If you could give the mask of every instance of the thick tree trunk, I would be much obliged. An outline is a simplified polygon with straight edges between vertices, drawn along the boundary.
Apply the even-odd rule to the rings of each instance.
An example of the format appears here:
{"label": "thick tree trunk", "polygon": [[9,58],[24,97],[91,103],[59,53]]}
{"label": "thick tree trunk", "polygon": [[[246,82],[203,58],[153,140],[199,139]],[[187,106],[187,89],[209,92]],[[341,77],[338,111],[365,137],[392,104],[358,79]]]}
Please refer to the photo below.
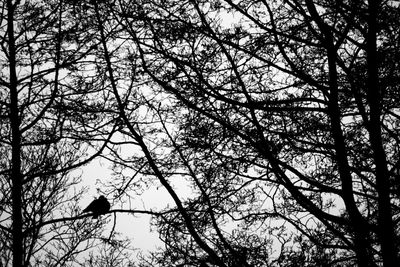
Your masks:
{"label": "thick tree trunk", "polygon": [[378,235],[380,240],[382,257],[384,266],[395,266],[396,262],[396,251],[394,241],[394,234],[390,203],[390,192],[386,156],[383,146],[381,126],[381,104],[382,94],[378,79],[377,46],[377,17],[379,5],[379,1],[371,0],[369,4],[368,34],[367,39],[367,53],[368,75],[368,101],[370,108],[370,113],[368,130],[376,168],[375,172],[376,178],[376,187],[378,195]]}
{"label": "thick tree trunk", "polygon": [[10,94],[10,117],[11,135],[12,157],[11,175],[12,185],[12,235],[13,267],[19,267],[23,266],[23,249],[22,226],[22,188],[21,165],[20,150],[21,152],[21,135],[19,127],[20,123],[18,103],[18,94],[16,70],[16,55],[15,46],[14,29],[13,25],[14,21],[14,7],[12,1],[8,0],[7,2],[8,16],[8,26],[7,30],[8,36],[9,60],[9,68],[10,82],[9,86]]}

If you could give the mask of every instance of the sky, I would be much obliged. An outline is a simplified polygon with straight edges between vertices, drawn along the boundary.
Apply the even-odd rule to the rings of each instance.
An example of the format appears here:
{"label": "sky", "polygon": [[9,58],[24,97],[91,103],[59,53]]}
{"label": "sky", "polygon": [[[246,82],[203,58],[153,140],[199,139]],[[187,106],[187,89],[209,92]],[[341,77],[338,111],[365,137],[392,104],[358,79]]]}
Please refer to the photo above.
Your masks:
{"label": "sky", "polygon": [[[162,243],[158,237],[158,232],[150,230],[150,215],[140,214],[116,213],[116,224],[115,231],[119,232],[129,238],[132,242],[133,247],[141,249],[144,253],[155,250],[157,246],[162,246]],[[100,195],[97,189],[104,190],[99,182],[103,183],[113,178],[113,174],[110,168],[110,164],[104,159],[95,159],[94,161],[75,171],[81,173],[82,177],[82,186],[88,186],[88,192],[80,205],[82,211],[89,203]],[[113,203],[112,196],[107,196],[109,201],[112,203],[111,210],[116,209],[130,209],[147,210],[152,209],[156,210],[168,205],[173,205],[172,199],[163,187],[153,187],[146,191],[136,202],[126,203]],[[114,223],[114,215],[107,215],[110,222],[107,226],[107,230],[111,230]],[[106,237],[110,233],[104,233]]]}

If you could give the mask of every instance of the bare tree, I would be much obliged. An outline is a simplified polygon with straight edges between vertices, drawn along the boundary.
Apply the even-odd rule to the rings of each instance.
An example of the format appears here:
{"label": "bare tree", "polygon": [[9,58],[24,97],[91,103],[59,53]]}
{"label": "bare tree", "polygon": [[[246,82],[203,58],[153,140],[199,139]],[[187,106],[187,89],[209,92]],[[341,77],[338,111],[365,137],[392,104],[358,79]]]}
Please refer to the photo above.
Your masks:
{"label": "bare tree", "polygon": [[[284,1],[215,1],[211,3],[199,1],[170,1],[165,5],[158,1],[142,1],[130,4],[122,2],[118,9],[119,22],[128,34],[127,40],[132,44],[131,64],[141,64],[141,69],[154,83],[146,83],[155,97],[142,96],[153,116],[154,132],[145,132],[127,107],[130,97],[121,97],[121,91],[111,74],[115,72],[105,41],[103,45],[111,85],[126,129],[125,133],[143,151],[135,160],[119,162],[149,177],[156,177],[169,193],[176,205],[167,216],[159,217],[158,224],[161,235],[167,246],[162,256],[164,262],[194,264],[206,256],[213,265],[232,266],[278,264],[289,266],[295,262],[325,265],[393,266],[398,259],[398,165],[398,91],[398,66],[394,58],[398,58],[398,8],[390,1]],[[184,177],[194,191],[192,197],[181,197],[174,188],[176,177]],[[278,255],[266,262],[272,249],[269,242],[282,243]],[[139,168],[144,158],[148,161],[145,169]],[[251,236],[260,241],[245,242]],[[232,229],[237,229],[240,235],[235,235]]]}
{"label": "bare tree", "polygon": [[76,255],[97,245],[103,229],[105,218],[96,221],[80,216],[79,202],[85,190],[80,184],[81,178],[70,171],[86,164],[103,152],[118,126],[115,114],[106,107],[107,92],[102,89],[102,79],[94,76],[93,66],[95,66],[96,40],[92,38],[94,33],[91,26],[90,16],[86,12],[86,6],[69,1],[16,1],[8,0],[1,3],[1,44],[0,61],[1,67],[0,88],[1,114],[0,149],[2,154],[0,179],[1,191],[0,266],[69,266],[81,260]]}

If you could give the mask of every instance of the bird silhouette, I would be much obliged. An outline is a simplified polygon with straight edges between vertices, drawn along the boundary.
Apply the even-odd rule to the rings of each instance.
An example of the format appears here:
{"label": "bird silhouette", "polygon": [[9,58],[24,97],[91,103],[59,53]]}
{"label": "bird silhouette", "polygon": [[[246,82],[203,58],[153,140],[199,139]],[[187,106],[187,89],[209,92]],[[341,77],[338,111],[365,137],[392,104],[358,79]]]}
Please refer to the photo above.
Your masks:
{"label": "bird silhouette", "polygon": [[83,213],[92,212],[93,216],[94,220],[95,219],[100,215],[107,213],[110,209],[110,204],[108,200],[103,196],[100,196],[99,198],[92,201],[82,212]]}

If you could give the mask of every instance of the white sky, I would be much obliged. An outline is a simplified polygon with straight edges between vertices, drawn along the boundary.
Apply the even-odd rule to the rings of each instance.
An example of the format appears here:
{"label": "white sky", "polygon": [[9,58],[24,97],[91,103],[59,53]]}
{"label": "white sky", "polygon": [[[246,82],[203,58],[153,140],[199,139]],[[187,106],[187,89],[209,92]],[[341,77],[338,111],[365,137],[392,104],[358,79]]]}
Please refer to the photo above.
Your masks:
{"label": "white sky", "polygon": [[[150,215],[139,214],[134,216],[126,213],[117,213],[117,219],[115,231],[120,232],[128,237],[132,239],[132,243],[135,248],[140,248],[144,250],[154,250],[157,245],[161,245],[161,243],[156,232],[150,232]],[[90,187],[86,198],[79,204],[83,210],[93,199],[98,197],[99,195],[97,188],[102,189],[100,185],[96,184],[96,181],[106,182],[113,178],[112,173],[106,160],[102,159],[96,159],[91,163],[79,169],[82,174],[83,185]],[[134,208],[142,210],[144,209],[143,204],[144,203],[147,209],[159,207],[166,203],[171,203],[170,198],[162,187],[157,190],[149,190],[143,194],[140,203],[132,203]],[[116,202],[110,209],[123,209],[125,208]],[[111,220],[110,228],[112,226],[114,215],[109,215]],[[112,203],[111,195],[108,200]]]}

